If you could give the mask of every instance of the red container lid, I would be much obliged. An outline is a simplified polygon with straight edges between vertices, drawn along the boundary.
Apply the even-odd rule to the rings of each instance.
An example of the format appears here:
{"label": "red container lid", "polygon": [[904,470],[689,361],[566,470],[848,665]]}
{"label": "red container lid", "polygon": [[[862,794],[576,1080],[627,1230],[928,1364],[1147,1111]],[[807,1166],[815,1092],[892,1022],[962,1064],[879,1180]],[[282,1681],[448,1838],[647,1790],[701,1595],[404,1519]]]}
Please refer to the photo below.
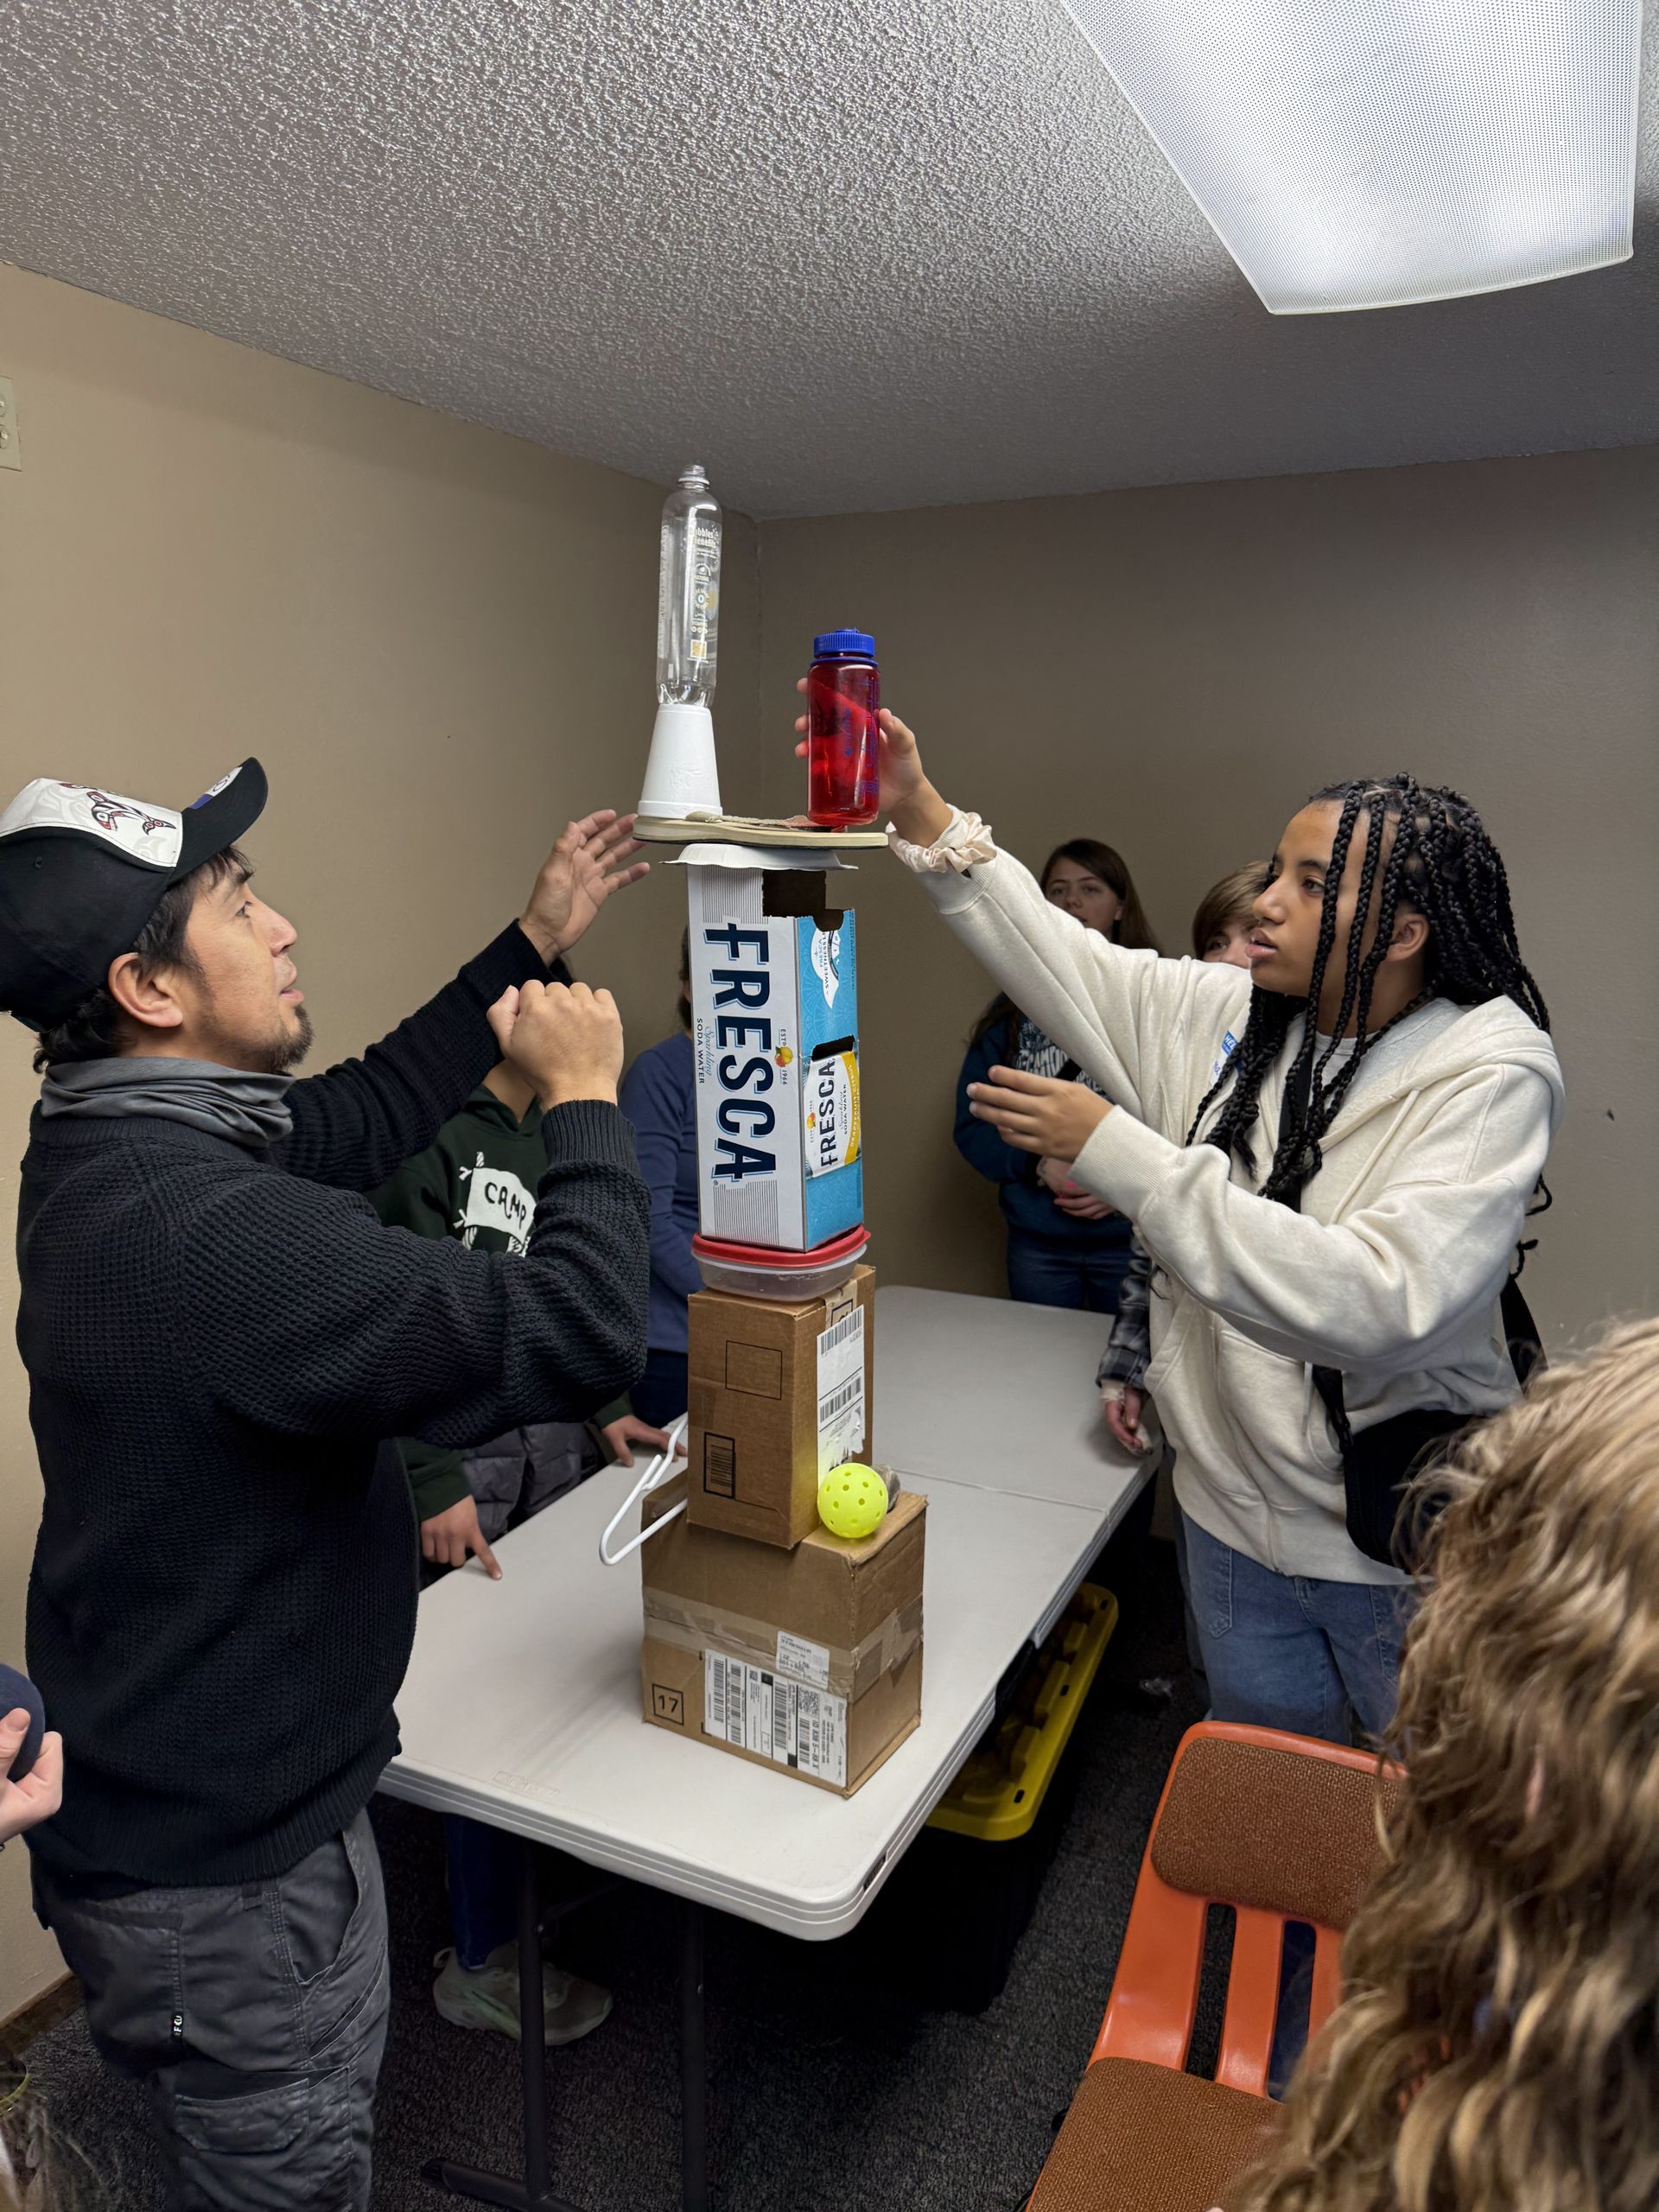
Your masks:
{"label": "red container lid", "polygon": [[870,1240],[867,1227],[861,1224],[842,1236],[804,1252],[711,1239],[696,1233],[691,1240],[693,1254],[718,1262],[777,1269],[812,1268],[846,1257],[855,1256]]}

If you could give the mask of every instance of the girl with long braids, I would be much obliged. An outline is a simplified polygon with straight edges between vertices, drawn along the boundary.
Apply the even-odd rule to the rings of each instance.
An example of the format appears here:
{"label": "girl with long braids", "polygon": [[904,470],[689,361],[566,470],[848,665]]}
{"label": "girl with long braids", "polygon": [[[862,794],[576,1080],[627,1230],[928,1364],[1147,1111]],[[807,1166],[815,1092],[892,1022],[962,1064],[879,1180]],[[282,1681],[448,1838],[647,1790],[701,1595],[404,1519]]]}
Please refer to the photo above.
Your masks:
{"label": "girl with long braids", "polygon": [[1377,1736],[1391,1717],[1409,1585],[1402,1572],[1358,1550],[1345,1528],[1343,1459],[1312,1370],[1338,1370],[1353,1433],[1411,1409],[1486,1415],[1518,1395],[1497,1308],[1564,1099],[1544,1003],[1519,954],[1503,861],[1468,802],[1403,779],[1333,785],[1308,802],[1286,829],[1256,905],[1249,971],[1123,950],[1058,911],[979,820],[946,804],[925,777],[913,734],[884,712],[881,789],[896,850],[1001,987],[1101,1089],[1001,1066],[973,1093],[973,1110],[1011,1147],[1071,1165],[1074,1180],[1135,1221],[1168,1294],[1153,1300],[1153,1361],[1146,1380],[1173,1446],[1196,1612],[1215,1715],[1346,1741],[1352,1719]]}
{"label": "girl with long braids", "polygon": [[1432,1581],[1405,1658],[1393,1747],[1409,1759],[1385,1829],[1382,1866],[1342,1946],[1343,1997],[1291,2082],[1280,2147],[1225,2200],[1233,2212],[1649,2212],[1659,2198],[1659,1321],[1618,1330],[1588,1355],[1534,1382],[1524,1402],[1466,1435],[1437,1486],[1451,1497],[1428,1541]]}

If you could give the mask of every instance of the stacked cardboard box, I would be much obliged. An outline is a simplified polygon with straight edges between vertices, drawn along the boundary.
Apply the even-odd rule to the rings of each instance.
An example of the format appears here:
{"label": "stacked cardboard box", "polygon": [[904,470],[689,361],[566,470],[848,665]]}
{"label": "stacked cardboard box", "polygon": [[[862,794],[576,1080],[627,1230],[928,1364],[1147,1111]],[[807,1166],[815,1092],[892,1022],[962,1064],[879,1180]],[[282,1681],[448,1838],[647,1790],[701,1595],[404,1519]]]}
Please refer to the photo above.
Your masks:
{"label": "stacked cardboard box", "polygon": [[[646,1522],[687,1506],[641,1547],[645,1632],[641,1669],[646,1721],[849,1796],[919,1723],[925,1501],[902,1494],[873,1535],[855,1541],[832,1535],[817,1518],[819,1483],[837,1465],[868,1458],[872,1441],[874,1275],[861,1265],[829,1294],[789,1302],[704,1290],[690,1299],[688,1474],[647,1498]],[[690,866],[691,974],[702,1224],[706,1235],[773,1249],[814,1250],[861,1222],[862,1196],[853,915],[828,906],[822,870],[736,867]]]}
{"label": "stacked cardboard box", "polygon": [[[920,1716],[922,1608],[925,1500],[903,1492],[874,1536],[852,1543],[817,1527],[791,1550],[700,1529],[682,1516],[642,1548],[645,1631],[642,1658],[645,1717],[650,1722],[844,1795],[853,1794],[917,1726]],[[647,1518],[658,1518],[684,1495],[684,1478],[647,1499]]]}
{"label": "stacked cardboard box", "polygon": [[835,1536],[818,1522],[818,1481],[836,1464],[868,1454],[872,1404],[874,1272],[861,1266],[838,1291],[796,1305],[704,1292],[690,1300],[690,1456],[687,1474],[646,1500],[649,1523],[683,1500],[688,1509],[642,1547],[645,1637],[641,1664],[646,1720],[849,1796],[919,1722],[925,1500],[902,1491],[874,1535],[855,1541]]}
{"label": "stacked cardboard box", "polygon": [[689,1349],[690,1490],[689,1516],[696,1524],[763,1543],[791,1548],[818,1526],[817,1494],[822,1478],[845,1461],[867,1459],[871,1447],[874,1370],[874,1272],[861,1265],[838,1290],[804,1303],[788,1304],[712,1292],[697,1293],[690,1301]]}

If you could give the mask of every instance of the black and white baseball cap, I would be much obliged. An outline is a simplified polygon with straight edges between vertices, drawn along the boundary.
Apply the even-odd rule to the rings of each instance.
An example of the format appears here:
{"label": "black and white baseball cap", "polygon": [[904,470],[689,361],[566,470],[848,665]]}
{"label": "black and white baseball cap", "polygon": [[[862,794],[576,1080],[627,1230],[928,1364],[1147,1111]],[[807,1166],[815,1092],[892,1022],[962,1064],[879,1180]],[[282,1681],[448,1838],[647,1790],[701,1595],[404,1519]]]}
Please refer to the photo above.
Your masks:
{"label": "black and white baseball cap", "polygon": [[130,799],[98,787],[36,778],[0,814],[0,1007],[36,1030],[60,1023],[105,979],[111,962],[132,947],[167,890],[244,835],[264,809],[269,791],[265,774],[257,759],[248,759],[182,811]]}

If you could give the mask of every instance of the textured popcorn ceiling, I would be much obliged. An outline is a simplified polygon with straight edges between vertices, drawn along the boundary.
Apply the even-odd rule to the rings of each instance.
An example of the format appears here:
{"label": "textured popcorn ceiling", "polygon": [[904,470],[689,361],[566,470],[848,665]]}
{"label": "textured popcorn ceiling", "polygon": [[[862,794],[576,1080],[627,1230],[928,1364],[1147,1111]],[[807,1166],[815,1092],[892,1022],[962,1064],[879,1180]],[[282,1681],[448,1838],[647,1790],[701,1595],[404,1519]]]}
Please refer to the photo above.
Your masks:
{"label": "textured popcorn ceiling", "polygon": [[1654,254],[1659,164],[1651,35],[1636,261],[1609,271],[1481,299],[1360,315],[1274,321],[1264,312],[1055,0],[10,0],[0,43],[0,257],[426,404],[658,480],[701,458],[727,502],[766,515],[899,506],[1659,440],[1659,287]]}

